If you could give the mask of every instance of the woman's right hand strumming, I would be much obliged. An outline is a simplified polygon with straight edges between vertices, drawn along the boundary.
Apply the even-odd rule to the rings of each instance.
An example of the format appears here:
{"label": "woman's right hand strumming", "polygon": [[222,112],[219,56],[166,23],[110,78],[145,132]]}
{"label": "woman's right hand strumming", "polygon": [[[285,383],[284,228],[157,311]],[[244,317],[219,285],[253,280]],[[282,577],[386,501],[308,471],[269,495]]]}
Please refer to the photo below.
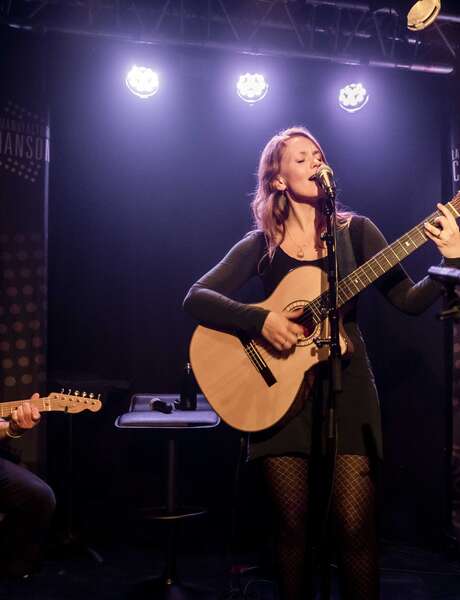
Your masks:
{"label": "woman's right hand strumming", "polygon": [[272,344],[278,351],[285,351],[289,350],[296,345],[299,336],[304,333],[303,327],[294,321],[302,315],[304,309],[301,308],[294,311],[284,311],[281,313],[271,311],[266,318],[261,332],[264,338]]}

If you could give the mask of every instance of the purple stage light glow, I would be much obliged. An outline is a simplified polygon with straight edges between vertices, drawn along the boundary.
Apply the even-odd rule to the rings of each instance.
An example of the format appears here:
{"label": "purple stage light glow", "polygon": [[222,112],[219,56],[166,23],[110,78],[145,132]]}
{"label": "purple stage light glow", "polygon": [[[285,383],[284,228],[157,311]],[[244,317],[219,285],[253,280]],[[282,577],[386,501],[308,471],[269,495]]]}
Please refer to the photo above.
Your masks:
{"label": "purple stage light glow", "polygon": [[238,96],[245,102],[252,104],[261,100],[266,96],[269,87],[263,75],[256,73],[246,73],[240,76],[236,86]]}
{"label": "purple stage light glow", "polygon": [[362,109],[369,102],[369,95],[362,83],[353,83],[346,86],[340,90],[339,100],[339,104],[342,109],[348,112],[353,113]]}
{"label": "purple stage light glow", "polygon": [[127,74],[125,82],[128,88],[133,94],[143,99],[151,97],[157,93],[159,89],[159,78],[157,73],[148,67],[134,65]]}

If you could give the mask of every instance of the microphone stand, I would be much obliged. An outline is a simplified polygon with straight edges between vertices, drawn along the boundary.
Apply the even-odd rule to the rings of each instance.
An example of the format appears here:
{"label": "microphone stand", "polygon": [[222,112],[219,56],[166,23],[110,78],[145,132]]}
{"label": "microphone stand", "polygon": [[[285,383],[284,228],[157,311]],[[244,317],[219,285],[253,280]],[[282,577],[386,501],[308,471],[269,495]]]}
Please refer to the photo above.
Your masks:
{"label": "microphone stand", "polygon": [[329,561],[330,554],[329,547],[329,519],[334,487],[336,459],[337,440],[336,399],[338,393],[342,392],[341,353],[339,335],[338,289],[338,267],[336,251],[336,231],[335,186],[329,182],[325,182],[319,178],[319,183],[326,194],[323,207],[323,211],[326,218],[326,232],[322,234],[321,238],[326,244],[328,262],[327,260],[328,299],[327,310],[329,329],[329,337],[314,340],[318,347],[329,346],[330,350],[328,363],[329,369],[329,385],[327,405],[327,429],[325,466],[328,500],[324,517],[324,526],[320,542],[321,579],[320,596],[321,600],[328,600],[331,596],[331,577]]}

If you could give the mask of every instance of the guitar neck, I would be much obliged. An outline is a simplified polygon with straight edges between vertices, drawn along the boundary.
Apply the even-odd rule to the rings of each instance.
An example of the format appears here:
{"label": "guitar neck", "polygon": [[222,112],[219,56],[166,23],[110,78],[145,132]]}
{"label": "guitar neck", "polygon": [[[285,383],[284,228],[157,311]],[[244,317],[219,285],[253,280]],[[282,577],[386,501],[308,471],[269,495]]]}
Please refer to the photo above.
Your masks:
{"label": "guitar neck", "polygon": [[[339,308],[369,286],[379,278],[428,241],[428,238],[425,233],[424,222],[434,224],[436,218],[442,215],[440,211],[436,211],[397,240],[383,249],[366,262],[344,278],[339,282],[337,296]],[[321,308],[327,305],[327,291],[310,303],[316,322],[322,318]],[[457,220],[460,215],[460,192],[445,206]]]}
{"label": "guitar neck", "polygon": [[[34,406],[41,412],[47,411],[56,410],[54,406],[53,400],[49,397],[42,397],[44,398],[33,399],[35,400],[26,399],[30,404]],[[4,418],[10,416],[13,411],[23,404],[24,400],[17,400],[15,401],[4,402],[0,403],[0,417]]]}
{"label": "guitar neck", "polygon": [[424,232],[424,222],[432,222],[440,213],[432,213],[425,221],[417,225],[404,235],[378,253],[339,282],[339,307],[344,304],[366,288],[416,250],[426,243],[428,239]]}

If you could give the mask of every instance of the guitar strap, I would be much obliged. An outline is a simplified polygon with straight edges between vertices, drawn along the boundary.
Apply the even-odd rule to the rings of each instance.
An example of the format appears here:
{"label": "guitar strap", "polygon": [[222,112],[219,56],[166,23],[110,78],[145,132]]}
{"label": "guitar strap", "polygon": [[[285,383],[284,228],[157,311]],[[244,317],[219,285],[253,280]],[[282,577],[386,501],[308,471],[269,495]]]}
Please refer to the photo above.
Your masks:
{"label": "guitar strap", "polygon": [[350,234],[351,221],[350,225],[337,230],[336,238],[337,240],[337,257],[339,276],[339,280],[341,280],[357,268],[357,263],[353,246],[351,232]]}

